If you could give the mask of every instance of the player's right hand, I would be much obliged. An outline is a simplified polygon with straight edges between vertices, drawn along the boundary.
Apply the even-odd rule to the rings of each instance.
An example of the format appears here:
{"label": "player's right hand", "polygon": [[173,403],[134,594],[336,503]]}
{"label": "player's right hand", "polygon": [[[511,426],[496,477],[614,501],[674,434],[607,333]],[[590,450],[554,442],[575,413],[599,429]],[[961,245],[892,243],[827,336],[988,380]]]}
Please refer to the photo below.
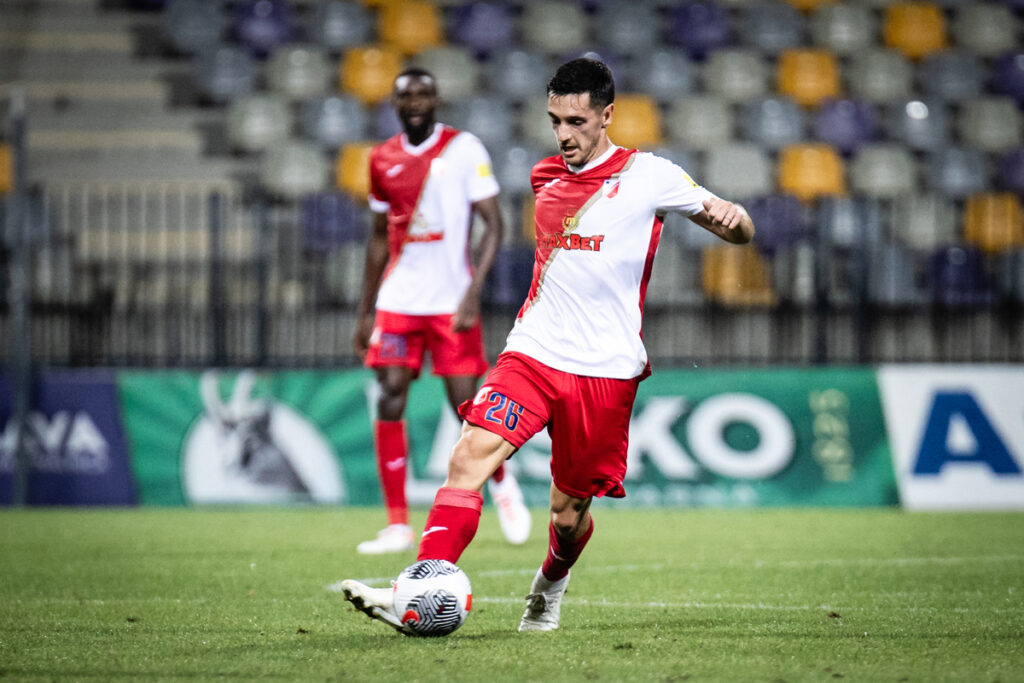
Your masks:
{"label": "player's right hand", "polygon": [[364,359],[368,350],[370,337],[372,333],[373,318],[373,314],[367,314],[359,317],[353,340],[353,347],[356,354],[360,359]]}

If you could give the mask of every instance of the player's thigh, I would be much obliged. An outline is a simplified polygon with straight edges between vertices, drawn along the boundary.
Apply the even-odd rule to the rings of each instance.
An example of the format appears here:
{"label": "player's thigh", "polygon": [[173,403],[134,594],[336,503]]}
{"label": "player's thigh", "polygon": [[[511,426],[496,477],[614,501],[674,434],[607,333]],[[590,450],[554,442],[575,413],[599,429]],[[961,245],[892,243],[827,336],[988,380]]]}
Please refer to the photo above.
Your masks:
{"label": "player's thigh", "polygon": [[478,321],[471,329],[461,332],[455,332],[452,328],[452,315],[447,315],[426,316],[427,324],[424,331],[425,344],[431,355],[434,374],[442,376],[466,376],[479,377],[487,371],[488,365],[485,355],[481,323]]}
{"label": "player's thigh", "polygon": [[626,472],[630,418],[638,384],[636,379],[623,380],[573,376],[570,390],[565,393],[554,408],[549,429],[552,440],[552,475],[555,486],[566,495],[582,499],[594,496],[621,497],[625,495],[623,484]]}
{"label": "player's thigh", "polygon": [[448,476],[445,485],[451,487],[472,490],[480,490],[498,467],[515,452],[515,447],[501,436],[465,421],[459,440],[453,449],[449,464]]}

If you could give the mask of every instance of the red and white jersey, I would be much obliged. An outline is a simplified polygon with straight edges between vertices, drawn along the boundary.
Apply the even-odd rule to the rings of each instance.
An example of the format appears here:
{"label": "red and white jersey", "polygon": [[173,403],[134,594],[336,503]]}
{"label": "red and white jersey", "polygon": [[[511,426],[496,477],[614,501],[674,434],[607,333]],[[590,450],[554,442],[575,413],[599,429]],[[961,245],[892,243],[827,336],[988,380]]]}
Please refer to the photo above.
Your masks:
{"label": "red and white jersey", "polygon": [[417,146],[411,146],[403,132],[373,148],[370,155],[370,207],[375,212],[388,214],[389,261],[377,296],[376,309],[412,315],[450,314],[455,312],[471,280],[469,249],[472,203],[496,195],[499,190],[486,149],[475,136],[438,123],[429,137]]}
{"label": "red and white jersey", "polygon": [[615,147],[580,169],[570,169],[559,155],[540,161],[532,171],[531,182],[536,198],[535,221],[537,244],[532,285],[507,340],[506,350],[520,352],[558,370],[586,376],[626,379],[643,374],[649,361],[641,337],[644,298],[665,215],[669,210],[691,216],[703,210],[702,202],[714,195],[694,182],[682,168],[659,156]]}

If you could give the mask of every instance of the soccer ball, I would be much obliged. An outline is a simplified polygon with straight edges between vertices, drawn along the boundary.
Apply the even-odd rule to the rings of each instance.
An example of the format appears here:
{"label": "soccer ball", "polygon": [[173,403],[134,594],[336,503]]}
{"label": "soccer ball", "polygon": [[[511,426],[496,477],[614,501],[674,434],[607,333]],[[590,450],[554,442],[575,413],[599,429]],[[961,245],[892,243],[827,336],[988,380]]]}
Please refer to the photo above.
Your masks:
{"label": "soccer ball", "polygon": [[403,624],[407,626],[413,635],[428,637],[444,636],[453,632],[463,624],[472,606],[472,593],[469,578],[459,567],[445,560],[422,560],[406,568],[394,582],[394,609]]}

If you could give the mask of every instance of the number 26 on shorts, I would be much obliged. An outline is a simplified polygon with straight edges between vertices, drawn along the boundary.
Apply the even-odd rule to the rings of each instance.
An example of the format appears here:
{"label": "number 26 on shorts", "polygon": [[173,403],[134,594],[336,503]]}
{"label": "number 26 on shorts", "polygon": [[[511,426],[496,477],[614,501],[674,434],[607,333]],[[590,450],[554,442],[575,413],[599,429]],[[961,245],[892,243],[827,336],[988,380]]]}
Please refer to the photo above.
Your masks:
{"label": "number 26 on shorts", "polygon": [[523,412],[523,407],[514,401],[510,400],[504,395],[496,391],[491,391],[487,397],[487,401],[491,402],[492,406],[486,410],[485,417],[486,420],[497,424],[503,424],[506,429],[511,432],[516,430],[519,422],[519,419]]}

